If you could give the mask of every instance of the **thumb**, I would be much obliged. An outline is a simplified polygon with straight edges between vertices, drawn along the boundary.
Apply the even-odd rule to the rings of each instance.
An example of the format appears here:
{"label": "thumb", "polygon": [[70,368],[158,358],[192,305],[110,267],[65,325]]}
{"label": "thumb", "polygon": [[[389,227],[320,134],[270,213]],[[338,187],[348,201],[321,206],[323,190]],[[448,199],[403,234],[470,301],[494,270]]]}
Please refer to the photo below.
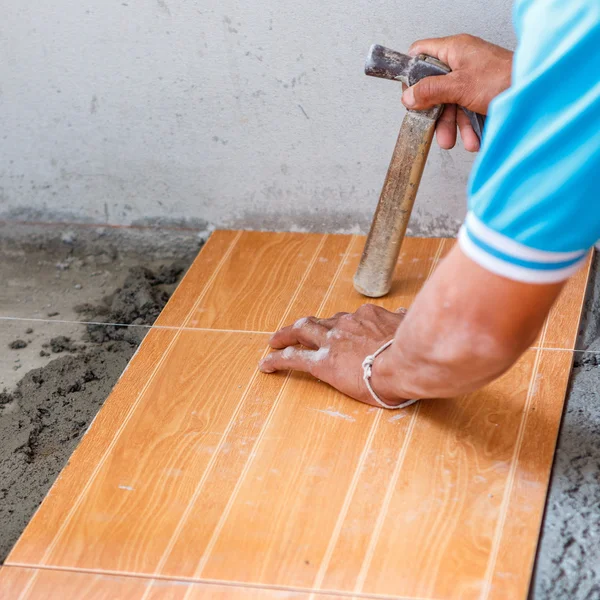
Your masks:
{"label": "thumb", "polygon": [[463,96],[463,91],[461,83],[457,77],[452,73],[446,75],[426,77],[413,86],[406,89],[402,96],[402,101],[406,108],[420,110],[427,109],[439,104],[461,104],[461,100]]}

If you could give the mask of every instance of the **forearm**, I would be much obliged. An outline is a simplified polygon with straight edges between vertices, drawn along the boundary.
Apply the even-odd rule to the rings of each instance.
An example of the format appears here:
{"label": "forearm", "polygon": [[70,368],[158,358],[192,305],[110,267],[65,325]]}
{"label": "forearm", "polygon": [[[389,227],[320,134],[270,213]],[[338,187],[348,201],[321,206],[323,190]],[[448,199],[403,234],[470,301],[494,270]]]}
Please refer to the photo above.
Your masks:
{"label": "forearm", "polygon": [[510,367],[534,340],[563,284],[532,285],[509,280],[490,273],[467,258],[457,246],[442,263],[418,296],[397,331],[394,344],[375,361],[372,383],[378,394],[389,400],[412,398],[452,397],[473,391],[499,376]]}

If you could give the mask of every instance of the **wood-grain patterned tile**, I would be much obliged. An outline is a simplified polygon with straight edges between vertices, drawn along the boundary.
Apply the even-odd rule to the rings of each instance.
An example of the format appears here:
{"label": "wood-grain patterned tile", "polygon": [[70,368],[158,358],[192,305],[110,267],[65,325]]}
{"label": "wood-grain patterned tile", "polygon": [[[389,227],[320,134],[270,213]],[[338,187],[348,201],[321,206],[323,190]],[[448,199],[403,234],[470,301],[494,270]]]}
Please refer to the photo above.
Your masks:
{"label": "wood-grain patterned tile", "polygon": [[190,267],[165,307],[155,322],[155,325],[173,327],[179,327],[183,325],[191,310],[200,297],[206,292],[212,281],[239,241],[242,233],[238,231],[229,231],[225,230],[213,232]]}
{"label": "wood-grain patterned tile", "polygon": [[396,593],[410,596],[467,599],[480,597],[492,544],[495,524],[499,518],[503,493],[511,468],[511,461],[530,385],[531,376],[538,352],[530,349],[509,372],[483,390],[463,398],[433,401],[421,404],[408,449],[400,467],[394,467],[393,489],[381,516],[380,526],[360,568],[357,591],[382,594]]}
{"label": "wood-grain patterned tile", "polygon": [[338,529],[330,538],[329,552],[320,563],[318,572],[313,583],[314,587],[323,589],[354,590],[365,553],[370,543],[377,524],[382,503],[389,488],[394,466],[403,459],[412,435],[418,413],[418,405],[414,405],[404,410],[396,412],[377,411],[378,420],[371,445],[362,468],[358,470],[354,490],[348,500],[347,510],[344,515],[340,510]]}
{"label": "wood-grain patterned tile", "polygon": [[571,352],[542,351],[538,368],[532,385],[529,405],[522,424],[521,439],[512,476],[512,485],[506,489],[503,511],[495,535],[493,551],[489,561],[486,582],[486,591],[490,600],[503,600],[507,598],[526,598],[543,514],[547,490],[568,382],[565,373],[569,373],[572,361]]}
{"label": "wood-grain patterned tile", "polygon": [[[221,447],[215,456],[214,465],[201,487],[197,486],[193,497],[179,521],[178,526],[165,548],[154,572],[162,574],[175,574],[179,576],[192,576],[236,486],[247,462],[253,459],[256,445],[269,418],[276,405],[280,403],[283,384],[287,378],[287,374],[277,374],[277,381],[272,382],[268,376],[259,374],[224,439]],[[194,548],[194,552],[190,553],[190,548]]]}
{"label": "wood-grain patterned tile", "polygon": [[[329,264],[318,261],[328,236],[313,234],[243,232],[240,239],[219,271],[206,294],[201,299],[186,324],[190,327],[273,332],[285,316],[290,303],[301,292],[305,297],[305,303],[310,304],[309,298],[316,293],[315,304],[319,305],[321,294],[319,289],[304,286],[312,268]],[[332,256],[332,261],[339,258]]]}
{"label": "wood-grain patterned tile", "polygon": [[[262,434],[260,451],[246,477],[248,491],[241,490],[235,505],[240,511],[239,522],[257,522],[263,518],[275,525],[272,519],[274,512],[295,509],[308,513],[313,502],[312,498],[297,496],[292,503],[282,508],[289,498],[276,492],[281,472],[297,473],[299,483],[293,485],[295,489],[316,489],[319,484],[326,484],[326,478],[314,478],[311,473],[323,473],[332,469],[316,463],[316,459],[295,448],[287,448],[295,439],[277,433],[294,429],[319,435],[316,441],[325,450],[328,444],[342,444],[338,428],[353,422],[360,416],[359,422],[373,423],[377,410],[354,403],[331,389],[325,389],[321,395],[317,391],[323,387],[310,378],[293,375],[286,385],[269,428],[263,432],[253,431],[249,439],[256,441]],[[179,576],[199,576],[206,568],[209,577],[223,578],[222,574],[216,575],[215,566],[206,564],[206,548],[218,543],[214,533],[225,536],[227,532],[219,533],[219,522],[229,503],[247,456],[228,455],[222,459],[220,468],[216,469],[204,492],[197,500],[169,557],[160,573]],[[322,534],[318,540],[323,547],[306,549],[313,554],[317,557],[309,558],[293,584],[307,586],[318,573],[321,553],[326,551],[328,542]],[[422,263],[410,261],[405,271],[408,277],[419,281],[423,263],[431,270],[431,261],[424,259]],[[349,451],[347,456],[341,457],[338,466],[344,465],[343,469],[354,467],[360,453],[360,448]],[[341,274],[337,274],[330,289],[323,288],[322,307],[310,312],[322,314]],[[254,475],[263,455],[270,461],[281,462],[285,456],[285,464],[273,464],[264,474]],[[255,578],[253,569],[263,569],[249,560],[243,560],[248,576],[244,581],[263,581]],[[330,514],[324,509],[321,516],[326,523],[336,516],[337,506],[333,504]],[[188,548],[192,545],[203,558],[191,563]],[[333,464],[333,455],[327,453],[320,459],[323,464]],[[361,431],[352,443],[357,445],[369,433]],[[282,575],[266,579],[269,583],[276,584],[282,581]],[[309,435],[297,441],[304,449]],[[240,528],[235,524],[230,530],[239,537]],[[299,461],[312,460],[312,466],[308,467]],[[439,241],[431,247],[437,252],[441,246]],[[232,433],[232,447],[236,448],[236,435]],[[292,518],[281,516],[282,521],[294,522]],[[249,498],[260,489],[262,496]],[[281,558],[280,550],[272,550],[275,556]],[[265,490],[275,490],[271,498]],[[291,462],[295,456],[300,464]],[[338,293],[345,294],[347,290],[343,288]],[[325,424],[336,425],[332,430]],[[344,413],[349,410],[353,411],[350,416]],[[258,452],[253,445],[252,454]],[[354,476],[352,470],[347,476]],[[254,482],[253,477],[261,478]],[[360,431],[361,427],[352,426]],[[325,402],[331,396],[331,402]]]}
{"label": "wood-grain patterned tile", "polygon": [[343,597],[329,594],[325,595],[303,591],[286,590],[246,587],[210,583],[163,579],[158,579],[85,572],[15,567],[0,568],[0,599],[5,600],[286,600],[347,600],[347,596]]}
{"label": "wood-grain patterned tile", "polygon": [[132,415],[136,402],[144,392],[147,383],[154,371],[158,368],[166,347],[174,340],[176,332],[168,330],[151,330],[146,336],[138,351],[132,359],[111,394],[98,414],[28,526],[27,533],[17,541],[10,555],[15,562],[40,564],[73,506],[74,501],[82,495],[88,483],[98,468],[99,459],[108,452],[117,433],[127,419]]}
{"label": "wood-grain patterned tile", "polygon": [[353,277],[360,260],[365,240],[363,236],[356,236],[353,241],[328,300],[319,316],[328,316],[341,311],[351,312],[357,309],[366,302],[392,310],[402,307],[408,308],[437,263],[447,254],[454,244],[453,240],[441,238],[427,238],[423,239],[407,238],[403,244],[392,288],[389,294],[382,298],[366,298],[354,290]]}
{"label": "wood-grain patterned tile", "polygon": [[292,323],[300,318],[315,314],[323,308],[322,304],[324,300],[332,295],[332,288],[341,271],[340,266],[344,260],[353,244],[354,236],[342,235],[328,235],[325,240],[323,246],[318,254],[311,270],[301,288],[291,303],[286,315],[284,324]]}
{"label": "wood-grain patterned tile", "polygon": [[0,570],[0,599],[5,600],[113,600],[118,599],[135,600],[141,598],[148,582],[130,577],[117,577],[101,574],[76,573],[65,571],[34,569],[8,566]]}
{"label": "wood-grain patterned tile", "polygon": [[[360,406],[331,389],[323,389],[318,382],[306,375],[295,375],[284,391],[280,405],[267,429],[253,461],[223,514],[223,519],[211,539],[210,553],[206,552],[194,575],[216,579],[310,587],[315,577],[349,486],[361,460],[378,412],[366,405]],[[237,548],[236,561],[232,562],[227,551],[234,541]],[[285,437],[279,432],[289,432]]]}
{"label": "wood-grain patterned tile", "polygon": [[[354,292],[351,280],[364,243],[363,237],[239,232],[219,232],[210,240],[161,317],[161,324],[186,330],[153,329],[7,561],[8,568],[45,566],[31,577],[31,590],[65,572],[51,569],[85,570],[91,597],[105,598],[101,577],[143,582],[139,600],[249,599],[285,597],[307,599],[361,597],[482,600],[525,597],[533,559],[587,277],[584,271],[568,284],[543,331],[539,345],[567,350],[529,350],[508,373],[482,390],[463,398],[423,402],[395,413],[355,403],[309,376],[293,373],[268,376],[257,373],[257,361],[267,350],[267,331],[308,314],[323,316],[356,309],[366,300]],[[392,295],[374,302],[390,309],[409,305],[437,263],[452,247],[452,240],[410,239],[405,242]],[[79,575],[70,583],[55,583],[69,592]],[[164,580],[187,580],[172,585]]]}
{"label": "wood-grain patterned tile", "polygon": [[[183,331],[174,342],[144,393],[135,412],[123,429],[62,529],[56,533],[53,545],[38,562],[80,568],[98,568],[115,571],[152,573],[158,564],[168,542],[205,472],[210,469],[219,451],[228,451],[223,446],[224,437],[243,400],[251,393],[253,401],[256,397],[252,384],[256,378],[256,364],[265,351],[268,336],[206,331]],[[263,377],[262,401],[268,402],[277,395],[283,376],[272,378]],[[235,363],[235,370],[227,368]],[[31,538],[37,537],[33,529]]]}

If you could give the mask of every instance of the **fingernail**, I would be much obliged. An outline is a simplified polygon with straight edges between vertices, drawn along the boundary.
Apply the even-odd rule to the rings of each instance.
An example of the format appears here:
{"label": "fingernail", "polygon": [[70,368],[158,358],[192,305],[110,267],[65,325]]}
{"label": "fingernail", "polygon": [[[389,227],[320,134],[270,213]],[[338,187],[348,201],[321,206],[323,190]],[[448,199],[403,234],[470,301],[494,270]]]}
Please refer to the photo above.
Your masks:
{"label": "fingernail", "polygon": [[417,49],[411,47],[410,49],[409,47],[408,54],[410,56],[417,56],[419,53]]}
{"label": "fingernail", "polygon": [[402,101],[404,105],[408,108],[412,108],[415,104],[415,100],[413,88],[409,87],[404,92],[402,96]]}
{"label": "fingernail", "polygon": [[261,361],[258,366],[259,370],[264,373],[272,373],[275,371],[265,367],[264,361]]}

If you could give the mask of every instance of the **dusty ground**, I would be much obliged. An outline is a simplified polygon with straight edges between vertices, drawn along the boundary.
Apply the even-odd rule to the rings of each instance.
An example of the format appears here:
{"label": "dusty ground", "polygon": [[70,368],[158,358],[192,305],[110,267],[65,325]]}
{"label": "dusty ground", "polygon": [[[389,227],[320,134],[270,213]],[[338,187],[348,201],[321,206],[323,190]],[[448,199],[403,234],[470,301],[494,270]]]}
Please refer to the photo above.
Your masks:
{"label": "dusty ground", "polygon": [[[0,564],[32,515],[116,381],[183,272],[198,251],[204,236],[188,231],[116,230],[78,227],[0,226],[0,349],[0,438]],[[554,467],[530,597],[534,599],[600,600],[600,267],[597,260],[578,345],[583,352],[577,354]],[[111,322],[126,326],[102,325]]]}

